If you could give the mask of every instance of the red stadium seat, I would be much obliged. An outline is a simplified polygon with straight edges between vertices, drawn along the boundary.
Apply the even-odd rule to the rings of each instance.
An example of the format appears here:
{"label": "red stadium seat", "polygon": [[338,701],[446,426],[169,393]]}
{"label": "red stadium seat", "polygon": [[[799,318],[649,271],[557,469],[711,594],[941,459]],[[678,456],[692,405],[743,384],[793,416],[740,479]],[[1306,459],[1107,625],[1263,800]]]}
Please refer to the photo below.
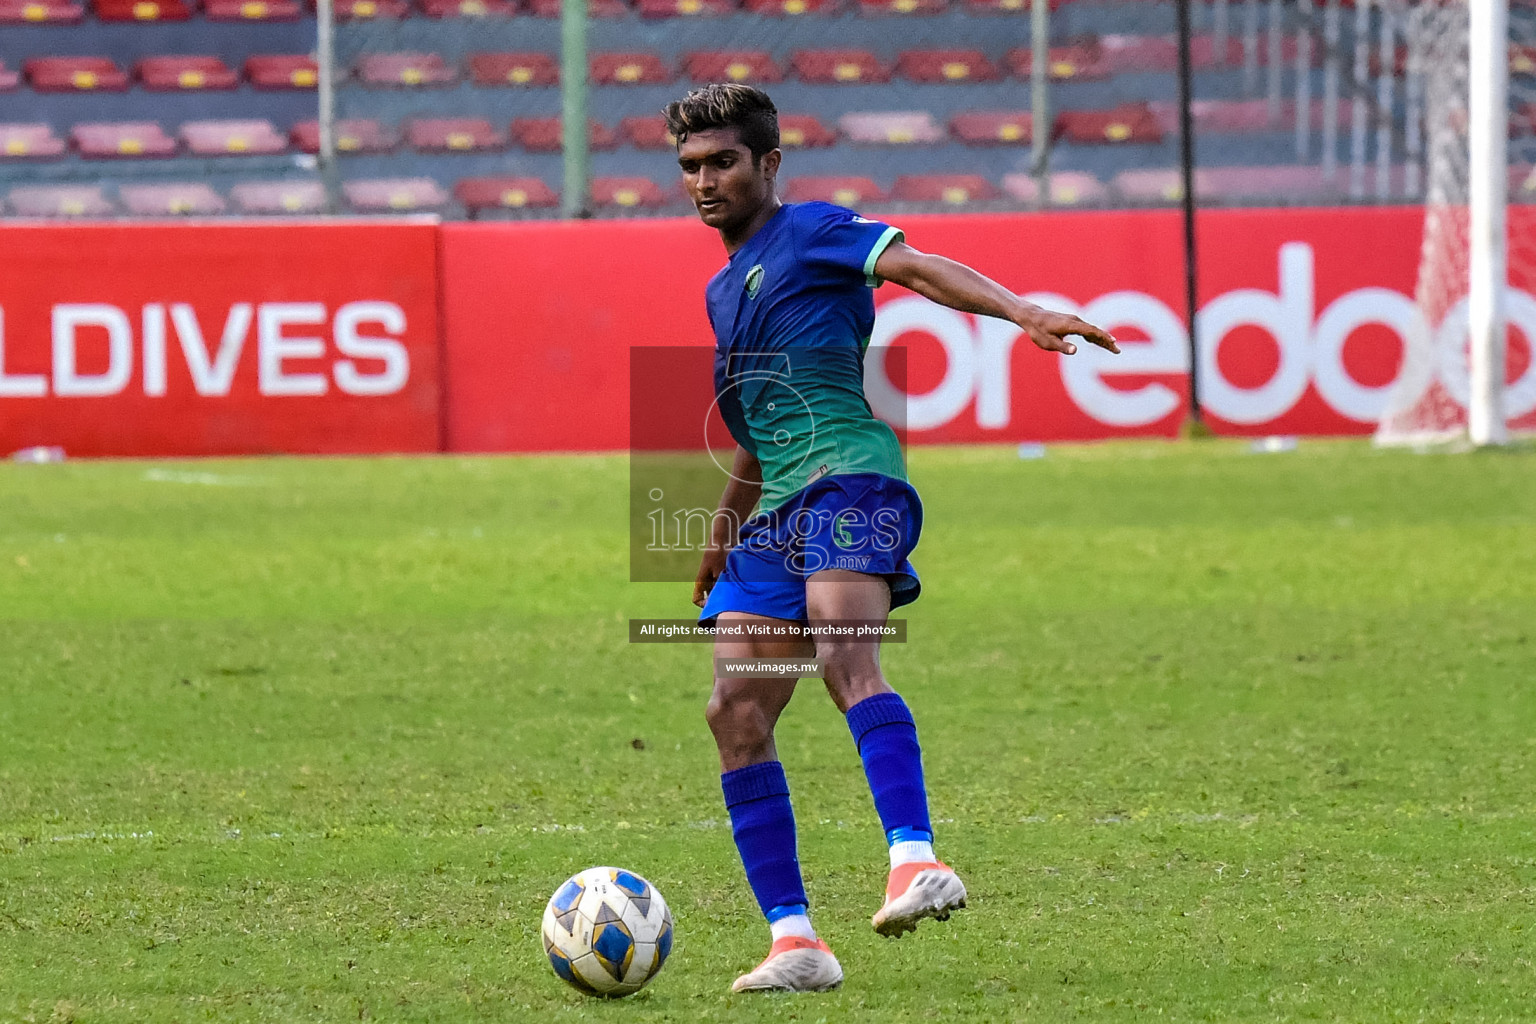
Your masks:
{"label": "red stadium seat", "polygon": [[184,0],[95,0],[94,9],[98,18],[103,21],[135,21],[139,22],[188,20],[193,14],[193,4]]}
{"label": "red stadium seat", "polygon": [[0,24],[77,24],[84,19],[84,5],[74,0],[0,0]]}
{"label": "red stadium seat", "polygon": [[345,21],[392,20],[406,17],[410,11],[410,4],[405,0],[335,0],[334,9],[336,20]]}
{"label": "red stadium seat", "polygon": [[776,16],[794,16],[806,14],[825,14],[834,12],[839,4],[839,0],[745,0],[744,8],[753,14]]}
{"label": "red stadium seat", "polygon": [[[1051,206],[1097,205],[1107,203],[1110,197],[1108,190],[1098,178],[1088,172],[1057,172],[1050,175],[1048,185]],[[1038,204],[1040,200],[1038,183],[1032,175],[1020,173],[1004,175],[1003,188],[1007,194],[1025,203]]]}
{"label": "red stadium seat", "polygon": [[1509,67],[1511,74],[1525,76],[1536,75],[1536,46],[1518,45],[1510,45],[1509,50]]}
{"label": "red stadium seat", "polygon": [[314,58],[306,55],[259,55],[248,58],[244,65],[245,75],[253,87],[260,89],[315,89],[318,83],[318,67]]}
{"label": "red stadium seat", "polygon": [[1067,111],[1060,114],[1059,123],[1063,136],[1074,143],[1089,144],[1153,143],[1163,141],[1163,130],[1146,103],[1134,103],[1103,111]]}
{"label": "red stadium seat", "polygon": [[0,59],[0,91],[9,91],[18,88],[20,83],[20,72],[6,67],[4,61]]}
{"label": "red stadium seat", "polygon": [[508,0],[423,0],[422,9],[428,17],[440,19],[451,18],[507,18],[515,16],[517,12],[517,4]]}
{"label": "red stadium seat", "polygon": [[733,5],[727,0],[637,0],[637,10],[642,17],[651,18],[658,18],[682,16],[719,16],[733,13]]}
{"label": "red stadium seat", "polygon": [[790,202],[823,201],[847,207],[854,207],[862,204],[885,202],[888,196],[870,178],[857,176],[803,176],[789,180],[785,190],[785,199]]}
{"label": "red stadium seat", "polygon": [[325,210],[325,194],[323,185],[316,181],[261,181],[239,183],[230,188],[230,198],[241,211],[254,214],[315,213]]}
{"label": "red stadium seat", "polygon": [[1112,186],[1123,200],[1133,203],[1171,203],[1180,201],[1183,195],[1182,178],[1179,169],[1139,169],[1124,171],[1113,178]]}
{"label": "red stadium seat", "polygon": [[[375,119],[342,119],[335,123],[335,146],[339,153],[377,154],[388,152],[394,148],[398,140],[394,133],[388,130]],[[295,124],[289,135],[294,147],[305,153],[317,153],[319,149],[319,122],[312,120]]]}
{"label": "red stadium seat", "polygon": [[145,216],[185,215],[214,215],[224,212],[226,203],[207,183],[192,183],[123,185],[119,190],[119,197],[127,213]]}
{"label": "red stadium seat", "polygon": [[855,112],[843,115],[839,120],[840,132],[852,142],[862,144],[901,145],[934,143],[944,140],[945,132],[929,113],[922,111],[903,111],[899,112]]}
{"label": "red stadium seat", "polygon": [[836,132],[813,115],[782,114],[779,119],[781,146],[788,148],[820,148],[834,145],[837,140]]}
{"label": "red stadium seat", "polygon": [[0,124],[0,159],[47,159],[63,156],[66,146],[65,141],[55,136],[51,126],[44,123]]}
{"label": "red stadium seat", "polygon": [[71,141],[82,156],[93,158],[144,158],[173,156],[176,151],[176,143],[156,122],[123,122],[119,123],[88,123],[75,125],[71,132]]}
{"label": "red stadium seat", "polygon": [[791,57],[791,66],[797,78],[807,83],[825,84],[884,83],[891,79],[891,67],[868,50],[854,49],[823,50],[801,50]]}
{"label": "red stadium seat", "polygon": [[[602,18],[621,18],[628,15],[630,8],[623,0],[588,0],[587,9],[589,17]],[[560,18],[563,0],[531,0],[530,9],[535,16],[546,18]]]}
{"label": "red stadium seat", "polygon": [[1331,183],[1319,165],[1280,165],[1272,166],[1216,167],[1197,169],[1196,191],[1201,200],[1232,201],[1261,199],[1271,201],[1312,202],[1343,198],[1345,177],[1341,174]]}
{"label": "red stadium seat", "polygon": [[664,118],[656,115],[626,117],[619,122],[619,134],[629,141],[635,148],[654,150],[672,150],[675,146],[675,140],[668,130]]}
{"label": "red stadium seat", "polygon": [[506,139],[488,120],[477,118],[419,118],[408,122],[405,129],[406,142],[414,149],[425,152],[488,152],[506,147]]}
{"label": "red stadium seat", "polygon": [[953,115],[949,124],[951,134],[958,140],[971,145],[1029,145],[1033,138],[1033,117],[1030,111],[973,111]]}
{"label": "red stadium seat", "polygon": [[[1111,77],[1112,73],[1105,64],[1102,50],[1094,40],[1069,45],[1053,46],[1048,51],[1049,77],[1055,81],[1078,80],[1101,80]],[[1010,50],[1004,59],[1017,78],[1027,79],[1031,77],[1033,65],[1033,52],[1028,46]]]}
{"label": "red stadium seat", "polygon": [[342,188],[347,202],[356,212],[396,212],[439,209],[450,201],[450,196],[431,178],[358,179],[344,182]]}
{"label": "red stadium seat", "polygon": [[552,208],[559,205],[559,195],[540,179],[532,177],[482,177],[461,179],[454,187],[454,195],[463,206],[472,213],[494,209],[507,210]]}
{"label": "red stadium seat", "polygon": [[702,51],[685,55],[683,59],[684,72],[692,81],[700,83],[717,82],[777,83],[783,80],[783,71],[767,51]]}
{"label": "red stadium seat", "polygon": [[145,89],[155,91],[219,90],[235,89],[238,84],[238,77],[233,69],[216,56],[157,56],[141,59],[135,66],[134,73]]}
{"label": "red stadium seat", "polygon": [[200,156],[251,155],[265,155],[285,152],[288,147],[287,141],[268,120],[261,119],[242,119],[238,120],[201,120],[183,123],[179,131],[180,138],[190,152]]}
{"label": "red stadium seat", "polygon": [[590,61],[590,77],[593,84],[602,85],[621,85],[666,84],[674,80],[674,71],[658,54],[644,52],[595,54]]}
{"label": "red stadium seat", "polygon": [[205,0],[205,15],[211,21],[295,21],[302,17],[303,11],[299,0]]}
{"label": "red stadium seat", "polygon": [[1104,35],[1098,41],[1102,64],[1112,74],[1135,72],[1167,72],[1176,70],[1178,66],[1178,45],[1175,36]]}
{"label": "red stadium seat", "polygon": [[[563,149],[562,120],[558,117],[541,118],[516,118],[511,123],[512,138],[523,148],[533,152],[559,152]],[[589,147],[595,150],[610,150],[618,147],[618,139],[614,132],[592,119],[589,123]]]}
{"label": "red stadium seat", "polygon": [[895,15],[924,15],[942,13],[947,7],[947,0],[859,0],[858,5],[859,14],[872,16]]}
{"label": "red stadium seat", "polygon": [[40,92],[123,91],[128,87],[128,76],[108,57],[50,57],[29,59],[23,66],[23,73],[33,89]]}
{"label": "red stadium seat", "polygon": [[967,13],[976,14],[1003,14],[1014,15],[1031,7],[1031,0],[966,0],[965,7]]}
{"label": "red stadium seat", "polygon": [[457,71],[445,62],[440,54],[416,52],[370,53],[362,57],[357,64],[359,78],[365,85],[379,87],[447,86],[456,83]]}
{"label": "red stadium seat", "polygon": [[591,199],[596,208],[643,209],[654,209],[670,205],[678,200],[679,192],[669,193],[649,178],[628,176],[616,177],[600,177],[593,178],[591,185]]}
{"label": "red stadium seat", "polygon": [[471,55],[469,62],[470,76],[474,84],[484,86],[514,85],[519,86],[551,86],[559,84],[559,67],[552,55],[542,52],[524,53],[478,53]]}
{"label": "red stadium seat", "polygon": [[923,83],[961,83],[979,81],[993,81],[1000,77],[997,69],[980,50],[911,50],[899,55],[896,65],[896,74],[913,81]]}
{"label": "red stadium seat", "polygon": [[18,216],[55,217],[106,216],[115,212],[112,203],[105,198],[99,185],[54,185],[50,186],[25,186],[13,188],[8,197],[11,208]]}
{"label": "red stadium seat", "polygon": [[909,202],[941,203],[951,206],[957,206],[999,198],[998,189],[983,176],[972,174],[914,174],[898,176],[890,195],[891,200]]}

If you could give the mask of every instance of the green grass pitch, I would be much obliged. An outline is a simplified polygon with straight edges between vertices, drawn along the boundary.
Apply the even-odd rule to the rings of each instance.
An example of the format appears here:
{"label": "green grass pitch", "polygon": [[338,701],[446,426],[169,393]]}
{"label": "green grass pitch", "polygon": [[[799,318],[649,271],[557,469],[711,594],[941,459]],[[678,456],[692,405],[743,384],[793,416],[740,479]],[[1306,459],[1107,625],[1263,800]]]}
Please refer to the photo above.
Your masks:
{"label": "green grass pitch", "polygon": [[[883,842],[844,722],[809,684],[780,727],[815,918],[848,972],[840,993],[792,998],[729,996],[728,983],[765,953],[765,932],[735,860],[702,708],[709,687],[707,647],[627,645],[628,617],[688,615],[687,585],[627,584],[626,469],[622,457],[278,460],[0,467],[0,1021],[500,1021],[1531,1020],[1536,1007],[1536,450],[1454,456],[1373,451],[1362,443],[1304,443],[1297,453],[1253,456],[1237,443],[1064,446],[1028,463],[1001,449],[916,450],[912,474],[927,502],[927,531],[915,557],[927,589],[885,667],[916,710],[942,852],[969,881],[971,909],[893,943],[869,930],[885,875]],[[607,862],[635,868],[656,883],[678,915],[673,959],[645,993],[612,1005],[582,998],[553,977],[536,939],[544,900],[574,870]]]}

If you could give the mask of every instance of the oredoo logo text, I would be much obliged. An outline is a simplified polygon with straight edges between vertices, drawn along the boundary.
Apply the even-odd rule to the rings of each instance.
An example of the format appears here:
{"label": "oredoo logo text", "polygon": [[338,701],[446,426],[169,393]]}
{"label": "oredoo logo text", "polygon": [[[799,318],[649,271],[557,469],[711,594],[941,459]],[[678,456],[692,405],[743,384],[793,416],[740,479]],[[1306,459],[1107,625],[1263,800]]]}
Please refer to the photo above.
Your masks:
{"label": "oredoo logo text", "polygon": [[[1261,425],[1290,412],[1311,386],[1339,415],[1361,422],[1377,422],[1394,387],[1419,393],[1438,380],[1451,397],[1465,406],[1469,391],[1466,351],[1467,313],[1465,300],[1453,306],[1440,324],[1430,325],[1410,296],[1382,287],[1361,288],[1342,295],[1317,310],[1314,249],[1309,243],[1291,242],[1279,247],[1279,290],[1239,289],[1215,297],[1200,310],[1197,322],[1202,400],[1208,411],[1230,423]],[[975,423],[982,428],[1006,428],[1014,416],[1010,360],[1023,333],[1011,323],[959,314],[913,295],[881,304],[866,371],[866,389],[876,410],[918,432],[952,423],[974,401]],[[1037,304],[1073,313],[1112,330],[1137,331],[1147,339],[1123,345],[1119,357],[1082,343],[1075,356],[1058,360],[1063,383],[1072,401],[1085,413],[1104,425],[1125,428],[1155,425],[1180,408],[1181,395],[1167,384],[1145,378],[1188,373],[1187,339],[1182,318],[1160,299],[1139,291],[1117,291],[1081,304],[1059,294],[1037,293],[1024,296]],[[908,332],[929,334],[940,342],[947,358],[944,379],[924,394],[906,394],[890,381],[884,365],[885,347]],[[1401,360],[1396,379],[1367,385],[1352,376],[1344,360],[1345,343],[1354,332],[1370,324],[1393,331],[1407,349],[1434,353],[1431,359]],[[1279,361],[1268,380],[1255,387],[1237,386],[1224,375],[1217,354],[1224,341],[1240,327],[1258,328],[1275,339]],[[1506,413],[1513,419],[1536,410],[1536,360],[1529,360],[1523,374],[1506,389]],[[1513,328],[1536,340],[1536,299],[1522,291],[1510,291],[1509,310]],[[1109,375],[1143,377],[1138,387],[1119,389],[1105,381]],[[1405,366],[1413,379],[1401,379]]]}
{"label": "oredoo logo text", "polygon": [[[150,303],[131,310],[104,303],[55,303],[48,325],[25,324],[26,332],[46,331],[51,339],[48,367],[7,365],[5,310],[0,309],[0,398],[100,398],[136,391],[151,397],[166,395],[171,374],[185,372],[196,395],[227,396],[241,374],[254,374],[256,390],[263,396],[321,396],[334,392],[356,396],[384,396],[402,391],[410,377],[410,357],[402,340],[407,328],[406,314],[396,303],[370,300],[345,303],[332,311],[321,302],[237,303],[216,311],[182,302]],[[24,327],[12,324],[13,334],[20,335]]]}

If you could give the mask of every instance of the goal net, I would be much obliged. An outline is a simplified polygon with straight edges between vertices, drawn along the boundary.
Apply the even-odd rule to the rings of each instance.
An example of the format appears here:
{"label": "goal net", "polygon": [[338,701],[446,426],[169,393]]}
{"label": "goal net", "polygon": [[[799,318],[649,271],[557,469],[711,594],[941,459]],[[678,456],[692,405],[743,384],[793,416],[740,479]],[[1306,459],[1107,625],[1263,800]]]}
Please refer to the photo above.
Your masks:
{"label": "goal net", "polygon": [[1508,333],[1502,353],[1495,345],[1484,349],[1494,361],[1489,376],[1502,371],[1503,389],[1478,387],[1474,370],[1471,283],[1482,262],[1474,257],[1474,246],[1490,244],[1473,238],[1473,149],[1480,137],[1472,118],[1472,77],[1488,71],[1473,55],[1469,3],[1503,2],[1497,0],[1378,0],[1384,18],[1395,18],[1406,43],[1399,51],[1411,120],[1403,128],[1410,134],[1422,131],[1424,232],[1415,299],[1423,316],[1420,330],[1406,339],[1403,366],[1377,430],[1378,444],[1422,444],[1468,438],[1471,413],[1482,402],[1484,415],[1503,422],[1510,432],[1536,432],[1536,373],[1530,344],[1536,333],[1536,208],[1522,205],[1536,196],[1536,10],[1516,1],[1508,18],[1507,193],[1507,286],[1503,299]]}

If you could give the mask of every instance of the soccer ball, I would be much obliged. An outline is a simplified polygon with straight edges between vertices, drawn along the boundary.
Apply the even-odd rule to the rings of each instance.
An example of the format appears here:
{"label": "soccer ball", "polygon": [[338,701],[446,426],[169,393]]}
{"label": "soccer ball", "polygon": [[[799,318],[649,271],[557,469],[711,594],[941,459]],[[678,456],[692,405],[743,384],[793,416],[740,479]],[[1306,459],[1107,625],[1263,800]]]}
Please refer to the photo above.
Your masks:
{"label": "soccer ball", "polygon": [[564,882],[548,903],[543,918],[542,935],[545,951],[557,976],[587,995],[616,998],[635,993],[658,973],[670,953],[673,939],[673,918],[662,896],[644,879],[629,871],[607,867],[588,868]]}

